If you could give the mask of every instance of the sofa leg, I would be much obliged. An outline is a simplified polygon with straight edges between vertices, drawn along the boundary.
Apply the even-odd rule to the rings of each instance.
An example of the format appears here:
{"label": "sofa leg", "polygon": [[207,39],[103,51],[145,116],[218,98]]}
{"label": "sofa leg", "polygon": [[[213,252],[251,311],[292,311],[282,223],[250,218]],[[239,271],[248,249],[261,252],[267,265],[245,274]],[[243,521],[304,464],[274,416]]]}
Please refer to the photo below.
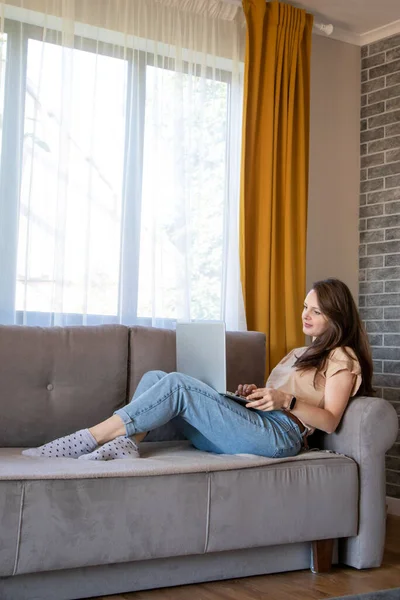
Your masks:
{"label": "sofa leg", "polygon": [[320,573],[329,572],[331,568],[332,562],[333,547],[334,539],[326,539],[324,540],[313,541],[312,544],[311,569],[313,573]]}

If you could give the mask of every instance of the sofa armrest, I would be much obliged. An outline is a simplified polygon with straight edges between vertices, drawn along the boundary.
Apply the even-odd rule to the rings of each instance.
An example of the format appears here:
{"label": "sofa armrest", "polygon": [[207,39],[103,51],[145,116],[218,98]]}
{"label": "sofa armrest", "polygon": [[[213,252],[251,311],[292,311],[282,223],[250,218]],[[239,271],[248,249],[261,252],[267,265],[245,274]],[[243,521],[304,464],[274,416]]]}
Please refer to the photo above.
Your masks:
{"label": "sofa armrest", "polygon": [[339,558],[341,562],[359,569],[364,568],[379,567],[382,561],[385,541],[386,509],[385,474],[385,453],[395,442],[398,431],[398,419],[394,407],[388,402],[380,398],[358,397],[350,401],[343,418],[335,434],[322,434],[322,448],[344,454],[352,458],[358,464],[359,478],[359,527],[357,536],[343,539],[339,544]]}

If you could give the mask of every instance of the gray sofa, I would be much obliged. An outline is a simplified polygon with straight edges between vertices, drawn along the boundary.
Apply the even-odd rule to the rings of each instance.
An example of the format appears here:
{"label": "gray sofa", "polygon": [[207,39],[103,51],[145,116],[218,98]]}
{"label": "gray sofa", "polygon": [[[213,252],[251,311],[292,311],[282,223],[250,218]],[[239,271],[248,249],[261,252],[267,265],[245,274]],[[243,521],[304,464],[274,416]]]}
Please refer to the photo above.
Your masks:
{"label": "gray sofa", "polygon": [[[312,556],[315,570],[322,569],[319,541],[334,540],[333,559],[360,569],[381,565],[385,528],[385,495],[384,454],[396,438],[398,423],[394,408],[383,399],[359,398],[352,400],[339,429],[333,435],[320,435],[316,448],[290,459],[271,459],[249,455],[216,455],[197,451],[177,435],[173,422],[151,433],[142,445],[142,459],[102,462],[41,459],[21,456],[20,448],[34,446],[104,419],[129,400],[142,374],[151,369],[175,370],[175,332],[139,327],[112,326],[56,328],[0,327],[0,599],[5,600],[65,600],[218,579],[310,568]],[[227,333],[228,387],[233,390],[239,382],[263,383],[265,339],[260,333]]]}

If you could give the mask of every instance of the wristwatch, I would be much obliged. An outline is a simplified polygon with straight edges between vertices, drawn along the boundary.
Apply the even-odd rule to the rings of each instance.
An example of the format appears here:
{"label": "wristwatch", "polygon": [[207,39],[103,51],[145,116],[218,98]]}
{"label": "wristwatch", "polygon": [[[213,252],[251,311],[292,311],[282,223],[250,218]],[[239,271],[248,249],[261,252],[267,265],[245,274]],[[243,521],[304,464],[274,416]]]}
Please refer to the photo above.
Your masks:
{"label": "wristwatch", "polygon": [[286,410],[290,411],[294,409],[295,405],[296,405],[297,399],[294,395],[291,400],[289,405]]}

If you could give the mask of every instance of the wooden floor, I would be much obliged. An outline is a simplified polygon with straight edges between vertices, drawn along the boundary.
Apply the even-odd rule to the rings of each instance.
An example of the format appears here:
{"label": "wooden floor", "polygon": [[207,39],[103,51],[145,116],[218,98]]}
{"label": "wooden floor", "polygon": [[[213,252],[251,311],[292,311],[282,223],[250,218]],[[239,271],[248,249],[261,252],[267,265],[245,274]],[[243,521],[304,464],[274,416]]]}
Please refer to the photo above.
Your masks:
{"label": "wooden floor", "polygon": [[313,574],[309,571],[299,571],[287,573],[259,576],[153,590],[129,593],[102,597],[102,600],[265,600],[318,600],[338,596],[375,591],[391,588],[400,587],[400,517],[388,515],[387,524],[387,533],[384,558],[381,568],[361,571],[352,568],[334,566],[329,574]]}

